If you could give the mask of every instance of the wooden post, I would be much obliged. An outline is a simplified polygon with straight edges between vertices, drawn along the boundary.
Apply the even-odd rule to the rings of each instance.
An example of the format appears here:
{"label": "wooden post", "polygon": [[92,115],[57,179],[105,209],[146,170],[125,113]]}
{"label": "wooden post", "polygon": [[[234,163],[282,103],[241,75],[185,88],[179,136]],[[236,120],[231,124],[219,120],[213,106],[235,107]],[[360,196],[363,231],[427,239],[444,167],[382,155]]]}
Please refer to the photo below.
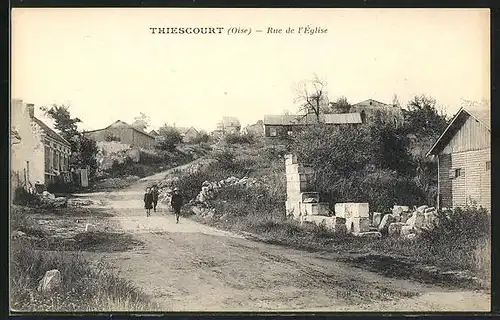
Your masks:
{"label": "wooden post", "polygon": [[440,192],[441,194],[440,185],[440,170],[439,155],[435,156],[437,157],[438,175],[437,187],[436,206],[437,210],[440,210]]}

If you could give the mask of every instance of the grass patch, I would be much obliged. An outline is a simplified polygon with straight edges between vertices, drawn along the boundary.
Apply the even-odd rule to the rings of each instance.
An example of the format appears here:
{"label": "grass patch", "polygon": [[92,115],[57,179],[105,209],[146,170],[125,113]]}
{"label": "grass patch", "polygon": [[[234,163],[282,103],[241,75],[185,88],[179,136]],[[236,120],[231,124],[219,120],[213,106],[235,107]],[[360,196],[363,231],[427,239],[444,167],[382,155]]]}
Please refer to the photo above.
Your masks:
{"label": "grass patch", "polygon": [[[38,250],[23,245],[17,241],[13,241],[11,248],[11,310],[16,311],[135,311],[145,311],[156,310],[157,306],[150,301],[149,297],[129,282],[120,278],[108,271],[108,267],[102,263],[92,266],[80,254],[63,251],[53,252]],[[43,293],[36,290],[39,281],[47,270],[58,269],[62,276],[62,285],[55,293]]]}
{"label": "grass patch", "polygon": [[[139,244],[130,235],[100,232],[89,232],[77,234],[73,239],[67,239],[57,238],[58,234],[50,232],[37,223],[34,214],[48,216],[49,212],[32,208],[13,206],[10,214],[12,231],[23,231],[26,235],[11,239],[10,255],[11,309],[16,311],[146,311],[158,309],[145,294],[130,283],[109,271],[109,267],[102,263],[93,265],[83,257],[79,250],[94,251],[118,251],[127,250]],[[44,276],[45,272],[56,268],[61,272],[63,284],[55,293],[43,293],[36,290],[40,279]],[[81,214],[80,210],[76,210],[76,215]],[[72,209],[68,208],[66,213],[70,213]],[[63,225],[71,222],[64,220]],[[56,221],[60,222],[60,216]]]}

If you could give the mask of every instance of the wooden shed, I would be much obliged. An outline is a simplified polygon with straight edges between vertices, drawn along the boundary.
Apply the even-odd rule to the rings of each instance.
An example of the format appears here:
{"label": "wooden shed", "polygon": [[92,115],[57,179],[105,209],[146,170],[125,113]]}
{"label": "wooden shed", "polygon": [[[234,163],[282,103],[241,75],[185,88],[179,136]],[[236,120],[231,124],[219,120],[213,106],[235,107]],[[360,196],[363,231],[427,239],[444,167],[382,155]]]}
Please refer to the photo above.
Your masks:
{"label": "wooden shed", "polygon": [[448,126],[429,151],[426,156],[437,156],[438,164],[438,191],[437,206],[441,208],[445,207],[450,208],[462,207],[475,204],[491,211],[491,134],[489,109],[481,110],[468,110],[461,108],[451,121]]}

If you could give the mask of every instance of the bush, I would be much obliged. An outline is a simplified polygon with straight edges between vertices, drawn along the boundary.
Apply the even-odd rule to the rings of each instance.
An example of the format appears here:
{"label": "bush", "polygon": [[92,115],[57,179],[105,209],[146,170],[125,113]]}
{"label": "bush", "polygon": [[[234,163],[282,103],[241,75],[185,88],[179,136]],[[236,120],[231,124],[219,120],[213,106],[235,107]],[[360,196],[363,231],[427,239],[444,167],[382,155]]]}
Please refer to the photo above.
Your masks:
{"label": "bush", "polygon": [[156,147],[161,150],[172,151],[174,151],[177,145],[181,143],[182,143],[182,135],[175,128],[169,127],[163,127],[159,129],[160,133],[159,133],[161,137],[159,141],[158,142]]}
{"label": "bush", "polygon": [[224,137],[224,141],[229,144],[250,144],[254,142],[255,140],[252,134],[238,134],[234,133],[236,134],[226,134]]}
{"label": "bush", "polygon": [[78,187],[75,182],[64,182],[63,180],[56,177],[57,178],[53,181],[49,182],[47,185],[47,191],[54,194],[57,193],[61,194],[65,194],[75,192],[77,191]]}
{"label": "bush", "polygon": [[190,142],[194,144],[198,144],[207,143],[210,141],[210,137],[208,134],[204,133],[198,133]]}
{"label": "bush", "polygon": [[35,195],[31,194],[23,187],[16,187],[14,191],[14,196],[13,203],[17,205],[26,205],[36,203],[37,199]]}
{"label": "bush", "polygon": [[285,218],[284,198],[273,196],[266,187],[256,187],[248,188],[244,186],[235,185],[221,189],[217,196],[217,198],[214,204],[215,211],[221,213],[226,213],[231,216],[238,217],[251,216],[253,221],[272,217],[277,218]]}
{"label": "bush", "polygon": [[485,239],[489,239],[491,232],[491,221],[490,216],[485,209],[473,207],[458,208],[451,212],[446,213],[441,211],[438,215],[438,221],[432,230],[424,230],[422,237],[422,243],[426,249],[432,255],[451,263],[459,261],[469,268],[476,269],[481,269],[475,264],[476,260],[475,255],[477,247],[485,242]]}

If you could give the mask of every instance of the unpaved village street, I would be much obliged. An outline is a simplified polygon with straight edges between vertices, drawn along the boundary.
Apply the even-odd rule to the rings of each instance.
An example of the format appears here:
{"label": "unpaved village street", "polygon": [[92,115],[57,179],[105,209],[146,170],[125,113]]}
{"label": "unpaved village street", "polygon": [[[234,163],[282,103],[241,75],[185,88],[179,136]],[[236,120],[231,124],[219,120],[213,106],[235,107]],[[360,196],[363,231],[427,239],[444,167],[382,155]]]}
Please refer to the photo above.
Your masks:
{"label": "unpaved village street", "polygon": [[177,224],[167,204],[160,204],[158,212],[147,218],[143,206],[143,193],[146,185],[153,181],[163,179],[167,172],[147,178],[124,190],[80,195],[85,198],[100,200],[114,215],[108,219],[116,220],[123,232],[132,233],[136,239],[145,243],[142,247],[125,252],[103,253],[90,253],[95,258],[103,259],[111,264],[121,277],[128,279],[152,296],[161,307],[162,311],[486,311],[490,309],[490,299],[487,293],[456,291],[406,280],[388,278],[338,261],[334,253],[312,253],[249,240],[241,236],[212,228],[185,218]]}

